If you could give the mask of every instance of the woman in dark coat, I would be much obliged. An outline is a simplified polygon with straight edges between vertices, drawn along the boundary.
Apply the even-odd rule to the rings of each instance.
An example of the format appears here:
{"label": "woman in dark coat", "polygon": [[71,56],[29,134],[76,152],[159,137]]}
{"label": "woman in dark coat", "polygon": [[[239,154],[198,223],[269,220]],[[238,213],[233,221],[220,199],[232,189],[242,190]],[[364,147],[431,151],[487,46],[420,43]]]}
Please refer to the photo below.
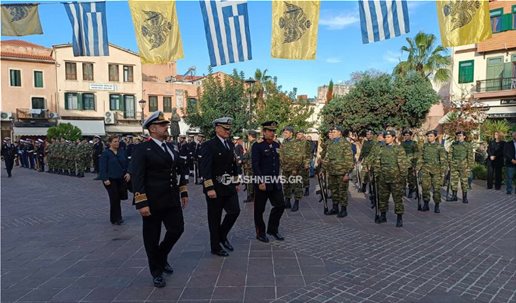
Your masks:
{"label": "woman in dark coat", "polygon": [[104,186],[108,192],[110,203],[110,220],[112,224],[121,225],[123,222],[121,211],[121,200],[127,200],[127,184],[130,180],[130,176],[127,171],[128,167],[127,159],[123,150],[119,148],[119,136],[112,136],[108,138],[109,148],[103,151],[99,162],[99,179],[103,181]]}

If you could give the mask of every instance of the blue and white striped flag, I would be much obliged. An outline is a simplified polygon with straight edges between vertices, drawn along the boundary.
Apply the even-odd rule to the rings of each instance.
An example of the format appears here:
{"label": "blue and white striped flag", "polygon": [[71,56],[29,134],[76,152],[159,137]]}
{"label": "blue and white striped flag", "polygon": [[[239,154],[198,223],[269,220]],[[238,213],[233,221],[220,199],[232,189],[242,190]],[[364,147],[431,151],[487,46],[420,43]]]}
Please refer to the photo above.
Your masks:
{"label": "blue and white striped flag", "polygon": [[405,0],[359,0],[359,7],[361,24],[362,38],[364,44],[390,39],[407,33],[410,31],[407,3]]}
{"label": "blue and white striped flag", "polygon": [[107,33],[106,12],[105,2],[72,2],[70,3],[64,3],[65,8],[72,25],[73,35],[73,50],[74,56],[109,56],[109,46]]}
{"label": "blue and white striped flag", "polygon": [[247,1],[220,1],[200,0],[201,9],[203,16],[208,47],[209,51],[211,66],[217,66],[232,63],[246,61],[252,59],[248,12],[247,7]]}

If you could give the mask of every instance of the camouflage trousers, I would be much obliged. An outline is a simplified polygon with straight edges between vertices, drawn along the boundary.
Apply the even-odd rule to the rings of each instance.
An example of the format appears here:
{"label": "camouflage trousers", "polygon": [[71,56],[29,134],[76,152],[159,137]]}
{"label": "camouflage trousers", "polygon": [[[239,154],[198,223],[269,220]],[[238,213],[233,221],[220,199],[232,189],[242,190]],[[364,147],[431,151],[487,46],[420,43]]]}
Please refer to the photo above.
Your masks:
{"label": "camouflage trousers", "polygon": [[309,169],[302,169],[300,175],[302,176],[303,182],[303,188],[308,188],[310,184],[309,175]]}
{"label": "camouflage trousers", "polygon": [[[254,185],[250,183],[248,183],[246,188],[247,192],[247,196],[249,197],[253,197],[254,195]],[[250,180],[252,176],[252,174],[247,174],[245,175],[249,177]]]}
{"label": "camouflage trousers", "polygon": [[[283,184],[284,198],[286,199],[290,199],[293,193],[295,201],[296,200],[300,200],[303,196],[303,184],[301,181],[300,183],[296,182],[292,183],[286,182]],[[283,175],[287,180],[288,181],[291,176],[296,176],[299,174],[294,174],[293,171],[283,171]]]}
{"label": "camouflage trousers", "polygon": [[405,188],[405,182],[400,180],[393,182],[388,182],[390,183],[384,182],[381,177],[378,183],[379,197],[379,208],[380,212],[387,212],[388,208],[389,200],[392,193],[396,215],[397,214],[403,214],[404,212],[403,196]]}
{"label": "camouflage trousers", "polygon": [[410,166],[408,169],[407,182],[409,190],[413,191],[414,190],[415,190],[417,182],[415,174],[415,170],[413,166]]}
{"label": "camouflage trousers", "polygon": [[459,181],[460,181],[462,192],[464,193],[468,191],[468,184],[469,170],[466,166],[458,165],[456,166],[452,166],[451,168],[450,179],[451,187],[452,191],[458,191]]}
{"label": "camouflage trousers", "polygon": [[343,175],[328,175],[328,187],[331,192],[331,198],[334,204],[339,204],[344,207],[347,207],[348,203],[348,197],[349,181],[343,181]]}
{"label": "camouflage trousers", "polygon": [[433,192],[433,199],[435,204],[439,204],[441,201],[441,186],[443,182],[443,176],[440,170],[435,170],[427,169],[423,168],[421,171],[421,175],[422,195],[424,203],[430,201],[430,193]]}

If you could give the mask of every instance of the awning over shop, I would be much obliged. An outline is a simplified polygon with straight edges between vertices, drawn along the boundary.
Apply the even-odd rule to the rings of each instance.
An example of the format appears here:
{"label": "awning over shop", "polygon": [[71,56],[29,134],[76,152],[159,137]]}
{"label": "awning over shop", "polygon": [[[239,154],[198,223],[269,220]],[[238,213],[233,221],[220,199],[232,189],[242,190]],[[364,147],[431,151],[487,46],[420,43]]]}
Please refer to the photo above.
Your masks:
{"label": "awning over shop", "polygon": [[128,133],[134,134],[138,133],[142,133],[142,127],[139,125],[107,125],[106,128],[106,132],[109,133],[119,134]]}
{"label": "awning over shop", "polygon": [[69,123],[81,129],[83,137],[84,136],[92,136],[96,135],[103,136],[105,135],[104,122],[103,120],[60,120],[59,123]]}
{"label": "awning over shop", "polygon": [[491,106],[487,112],[488,117],[493,118],[501,118],[516,117],[516,106],[499,106],[495,107]]}
{"label": "awning over shop", "polygon": [[14,136],[46,136],[49,128],[47,127],[15,127],[14,126],[13,131]]}

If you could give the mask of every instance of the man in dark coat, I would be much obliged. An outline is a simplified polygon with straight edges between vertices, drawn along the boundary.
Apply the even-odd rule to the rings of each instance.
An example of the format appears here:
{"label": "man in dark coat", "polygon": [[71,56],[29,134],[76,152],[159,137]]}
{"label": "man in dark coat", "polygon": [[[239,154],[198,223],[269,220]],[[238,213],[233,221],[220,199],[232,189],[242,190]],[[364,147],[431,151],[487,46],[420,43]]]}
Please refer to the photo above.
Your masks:
{"label": "man in dark coat", "polygon": [[262,242],[269,242],[266,232],[263,217],[267,200],[270,200],[273,207],[270,213],[267,230],[267,233],[280,241],[284,240],[283,236],[278,232],[280,220],[285,208],[283,190],[281,182],[271,179],[280,177],[280,161],[279,152],[280,144],[273,140],[278,124],[275,120],[262,123],[264,141],[252,145],[252,165],[253,173],[258,183],[254,184],[255,189],[254,219],[256,231],[256,238]]}
{"label": "man in dark coat", "polygon": [[99,160],[102,153],[104,149],[104,146],[99,136],[95,136],[94,139],[93,153],[92,157],[93,157],[94,168],[94,172],[97,173],[99,172]]}
{"label": "man in dark coat", "polygon": [[[144,127],[148,129],[150,134],[150,140],[137,145],[133,152],[130,169],[135,199],[135,206],[142,216],[143,226],[143,240],[153,281],[155,287],[164,287],[166,284],[162,273],[172,274],[173,270],[167,260],[169,253],[184,231],[183,209],[188,203],[188,195],[185,176],[185,161],[179,155],[179,151],[165,141],[168,136],[168,125],[169,121],[165,119],[162,112],[158,111],[150,115],[144,123]],[[161,224],[165,225],[166,233],[162,242],[160,242]]]}
{"label": "man in dark coat", "polygon": [[8,177],[12,177],[12,169],[14,165],[14,160],[16,156],[17,150],[15,145],[11,143],[11,139],[8,137],[6,137],[2,146],[1,154],[4,159]]}
{"label": "man in dark coat", "polygon": [[[212,254],[224,257],[230,255],[221,246],[230,251],[234,250],[228,239],[228,234],[238,217],[240,212],[238,197],[238,184],[235,179],[238,176],[234,151],[234,145],[229,139],[231,132],[232,118],[226,117],[213,120],[216,136],[210,140],[202,144],[201,151],[202,158],[200,168],[200,172],[203,179],[203,190],[206,196],[211,249]],[[222,209],[227,213],[222,221]]]}
{"label": "man in dark coat", "polygon": [[502,139],[502,137],[499,132],[495,132],[494,136],[494,140],[490,141],[488,147],[487,151],[488,155],[487,162],[488,169],[487,182],[487,188],[492,190],[494,184],[496,190],[501,190],[502,172],[502,168],[504,164],[504,145],[505,143]]}

